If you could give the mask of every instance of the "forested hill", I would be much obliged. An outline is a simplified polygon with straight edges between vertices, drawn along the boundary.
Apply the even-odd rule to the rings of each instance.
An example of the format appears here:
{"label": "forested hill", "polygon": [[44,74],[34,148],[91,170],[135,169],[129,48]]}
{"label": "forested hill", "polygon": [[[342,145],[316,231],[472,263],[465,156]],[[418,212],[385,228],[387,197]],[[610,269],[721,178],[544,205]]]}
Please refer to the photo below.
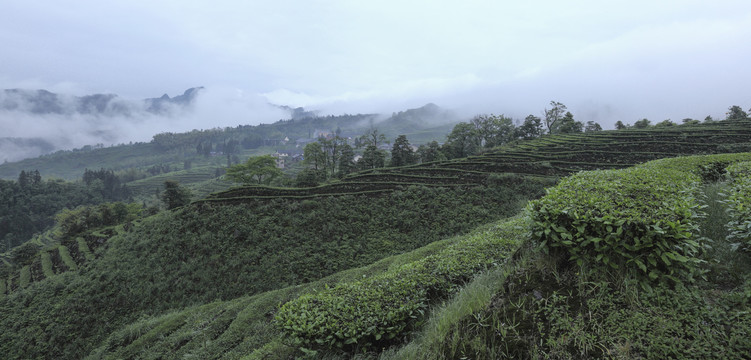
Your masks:
{"label": "forested hill", "polygon": [[[288,120],[281,120],[271,124],[252,125],[191,131],[186,133],[163,133],[155,135],[150,142],[105,147],[94,145],[66,151],[59,151],[48,155],[0,165],[0,179],[16,179],[21,171],[38,170],[42,176],[69,180],[80,179],[85,169],[108,169],[121,172],[147,172],[156,166],[170,171],[183,170],[187,161],[195,167],[205,166],[214,168],[218,167],[217,162],[206,158],[211,154],[231,155],[238,159],[255,154],[279,152],[288,153],[302,153],[303,145],[316,140],[320,136],[340,131],[340,136],[355,138],[361,136],[369,129],[376,127],[390,139],[402,134],[407,135],[414,144],[422,144],[434,140],[443,141],[445,136],[460,119],[456,114],[432,104],[423,107],[395,113],[390,117],[376,114],[364,114],[329,116],[317,116],[302,109],[290,109],[294,117]],[[159,107],[161,103],[155,100],[154,106]]]}

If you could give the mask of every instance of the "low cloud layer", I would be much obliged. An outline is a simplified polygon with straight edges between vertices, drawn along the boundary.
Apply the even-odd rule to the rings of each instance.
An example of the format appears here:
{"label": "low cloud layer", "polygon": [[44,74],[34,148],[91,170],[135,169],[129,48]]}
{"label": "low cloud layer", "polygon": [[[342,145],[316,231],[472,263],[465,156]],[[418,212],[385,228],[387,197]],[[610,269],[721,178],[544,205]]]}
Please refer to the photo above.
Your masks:
{"label": "low cloud layer", "polygon": [[202,90],[192,103],[184,107],[176,105],[168,105],[159,113],[148,112],[148,104],[140,100],[132,100],[116,98],[111,102],[113,106],[127,109],[125,113],[109,109],[101,112],[83,113],[77,111],[73,96],[59,95],[60,107],[64,109],[61,113],[35,113],[31,111],[36,104],[24,103],[12,110],[0,110],[0,129],[4,129],[0,137],[0,162],[6,161],[10,162],[41,155],[54,150],[79,148],[84,146],[101,144],[105,146],[133,142],[149,142],[154,134],[165,132],[184,132],[196,129],[204,129],[251,124],[268,123],[289,117],[289,112],[269,104],[265,98],[233,89],[214,88]]}
{"label": "low cloud layer", "polygon": [[[520,2],[481,0],[466,2],[435,0],[356,2],[341,0],[303,2],[294,0],[193,3],[178,0],[111,2],[88,0],[69,2],[41,0],[8,2],[0,13],[0,88],[44,89],[67,94],[116,93],[125,98],[140,99],[204,84],[210,91],[194,113],[168,117],[133,116],[115,124],[87,117],[27,119],[42,124],[42,133],[64,121],[79,126],[90,124],[115,132],[114,141],[148,140],[154,132],[273,121],[282,117],[264,103],[313,108],[324,114],[395,112],[432,102],[463,114],[494,113],[519,118],[540,113],[551,100],[565,103],[578,121],[597,121],[607,130],[617,121],[632,123],[644,117],[656,122],[668,119],[678,123],[684,118],[723,117],[729,106],[751,107],[748,89],[751,79],[751,47],[745,46],[751,36],[751,3],[747,0],[654,0],[573,1],[535,0]],[[11,127],[20,114],[2,114],[0,137],[21,131]],[[66,133],[61,136],[77,146],[88,133]]]}

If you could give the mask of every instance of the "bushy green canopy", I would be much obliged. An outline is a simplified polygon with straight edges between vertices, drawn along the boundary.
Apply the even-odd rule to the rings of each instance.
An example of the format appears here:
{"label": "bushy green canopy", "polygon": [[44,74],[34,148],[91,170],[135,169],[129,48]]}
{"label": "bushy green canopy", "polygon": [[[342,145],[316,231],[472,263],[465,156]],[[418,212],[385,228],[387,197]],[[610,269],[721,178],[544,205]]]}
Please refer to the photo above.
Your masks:
{"label": "bushy green canopy", "polygon": [[247,184],[255,183],[259,184],[268,183],[272,179],[282,174],[281,170],[277,169],[275,159],[270,155],[264,155],[262,156],[250,157],[245,163],[232,166],[233,167],[228,168],[226,174],[229,179],[236,182]]}

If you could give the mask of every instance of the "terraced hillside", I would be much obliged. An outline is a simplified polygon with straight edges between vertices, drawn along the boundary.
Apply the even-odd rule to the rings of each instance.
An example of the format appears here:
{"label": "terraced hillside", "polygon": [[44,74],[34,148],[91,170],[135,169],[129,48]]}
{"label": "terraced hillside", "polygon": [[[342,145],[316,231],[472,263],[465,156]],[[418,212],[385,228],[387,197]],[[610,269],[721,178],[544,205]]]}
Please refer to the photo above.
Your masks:
{"label": "terraced hillside", "polygon": [[[468,235],[447,239],[364,267],[347,270],[308,284],[183,309],[138,320],[114,332],[89,355],[93,359],[147,358],[264,359],[312,358],[317,359],[394,359],[605,358],[718,358],[748,358],[751,348],[747,335],[751,325],[748,277],[749,262],[738,256],[745,274],[736,274],[735,288],[702,279],[695,283],[682,278],[677,286],[652,281],[655,291],[637,290],[617,282],[619,270],[603,270],[592,258],[591,265],[582,267],[566,265],[569,254],[556,255],[534,250],[537,244],[528,231],[527,214],[479,227]],[[751,153],[668,159],[643,166],[609,172],[585,172],[571,178],[604,176],[600,181],[586,181],[595,188],[609,187],[608,180],[625,178],[623,188],[637,184],[641,191],[622,191],[624,197],[642,204],[626,229],[667,221],[665,215],[674,212],[689,224],[702,220],[690,211],[685,213],[672,208],[687,186],[702,188],[701,178],[711,182],[713,169],[734,164],[746,165],[738,171],[748,179]],[[710,265],[703,270],[712,278],[725,271],[716,251],[686,254]],[[583,192],[583,199],[594,193],[601,198],[595,205],[599,211],[612,206],[610,198],[617,190],[603,197],[603,191]],[[639,265],[652,273],[671,261],[663,259]],[[671,238],[670,230],[683,233],[683,229],[666,228],[656,239]],[[672,254],[673,268],[680,269],[683,255]],[[557,188],[577,190],[565,181]],[[682,242],[663,250],[676,252]],[[646,258],[654,249],[636,252]],[[634,262],[629,270],[642,271]],[[563,202],[570,207],[585,206]]]}
{"label": "terraced hillside", "polygon": [[34,238],[31,243],[41,246],[41,250],[24,264],[13,266],[7,257],[3,257],[1,266],[7,273],[7,277],[0,279],[0,296],[5,296],[24,288],[36,282],[67,272],[76,270],[95,259],[95,250],[104,245],[109,238],[116,234],[116,229],[108,228],[89,233],[62,243],[49,231]]}
{"label": "terraced hillside", "polygon": [[[222,192],[183,208],[149,217],[133,228],[105,239],[97,251],[87,242],[88,249],[96,258],[79,263],[76,259],[86,259],[86,251],[77,244],[47,250],[12,273],[0,303],[0,352],[12,358],[134,358],[147,348],[156,350],[149,357],[241,358],[254,352],[258,358],[277,355],[276,350],[295,352],[299,346],[287,342],[274,322],[280,304],[339,280],[311,284],[330,276],[355,282],[335,289],[356,298],[359,290],[368,296],[406,277],[417,291],[388,293],[391,305],[395,329],[418,327],[411,319],[436,301],[452,295],[473,272],[512,258],[509,252],[494,260],[492,255],[473,260],[475,240],[467,240],[468,251],[452,248],[445,257],[423,260],[429,248],[443,253],[432,244],[517,214],[529,198],[537,198],[560,177],[581,169],[620,168],[647,160],[676,155],[732,152],[750,147],[751,133],[740,122],[658,129],[553,136],[511,145],[472,158],[361,172],[327,185],[302,190],[249,186]],[[505,223],[481,239],[495,239],[519,246],[520,224]],[[370,334],[384,345],[403,340],[401,333],[390,331]],[[343,306],[324,294],[322,300],[333,307]],[[298,333],[296,337],[305,341],[325,340]],[[401,299],[412,313],[397,308]],[[438,273],[438,282],[422,282]],[[410,261],[393,260],[403,253]],[[66,250],[75,266],[64,259]],[[461,274],[446,273],[461,268]]]}
{"label": "terraced hillside", "polygon": [[520,179],[509,174],[546,177],[567,175],[577,171],[628,167],[651,160],[682,155],[693,155],[736,152],[751,150],[751,123],[747,121],[722,121],[710,124],[688,125],[640,130],[636,129],[547,136],[529,141],[519,142],[495,149],[480,156],[394,168],[382,168],[365,171],[350,175],[338,182],[317,187],[297,189],[250,186],[236,188],[209,196],[206,202],[241,202],[250,199],[282,197],[289,198],[303,198],[324,195],[365,194],[379,194],[414,185],[437,186],[459,186],[497,184]]}

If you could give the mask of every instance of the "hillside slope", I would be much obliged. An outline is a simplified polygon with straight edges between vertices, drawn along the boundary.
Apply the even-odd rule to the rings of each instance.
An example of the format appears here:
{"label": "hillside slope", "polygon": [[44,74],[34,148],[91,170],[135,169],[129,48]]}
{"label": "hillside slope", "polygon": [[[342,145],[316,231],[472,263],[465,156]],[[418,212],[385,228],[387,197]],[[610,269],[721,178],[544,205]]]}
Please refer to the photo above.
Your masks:
{"label": "hillside slope", "polygon": [[[222,329],[241,316],[258,317],[243,310],[246,296],[313,281],[336,272],[373,263],[384,257],[403,253],[517,213],[526,200],[539,197],[559,177],[580,169],[623,167],[649,159],[685,153],[729,152],[748,145],[751,134],[741,123],[680,128],[676,129],[555,136],[503,148],[472,158],[360,173],[336,183],[311,189],[282,189],[262,187],[242,187],[223,192],[174,212],[164,212],[114,234],[92,253],[96,258],[71,271],[49,277],[39,282],[29,281],[25,271],[11,274],[10,284],[23,282],[25,286],[6,287],[6,295],[0,301],[0,350],[11,358],[80,358],[102,346],[117,352],[145,331],[151,334],[139,341],[145,345],[187,320],[209,324],[203,314],[192,317],[180,309],[206,305],[200,313],[222,320],[215,325]],[[200,341],[184,331],[171,346]],[[216,299],[230,305],[217,305],[216,311],[208,309]],[[137,321],[154,316],[159,318],[147,323]],[[243,340],[234,339],[232,347],[242,346]],[[218,344],[217,356],[227,349]],[[246,351],[262,349],[243,347]]]}

